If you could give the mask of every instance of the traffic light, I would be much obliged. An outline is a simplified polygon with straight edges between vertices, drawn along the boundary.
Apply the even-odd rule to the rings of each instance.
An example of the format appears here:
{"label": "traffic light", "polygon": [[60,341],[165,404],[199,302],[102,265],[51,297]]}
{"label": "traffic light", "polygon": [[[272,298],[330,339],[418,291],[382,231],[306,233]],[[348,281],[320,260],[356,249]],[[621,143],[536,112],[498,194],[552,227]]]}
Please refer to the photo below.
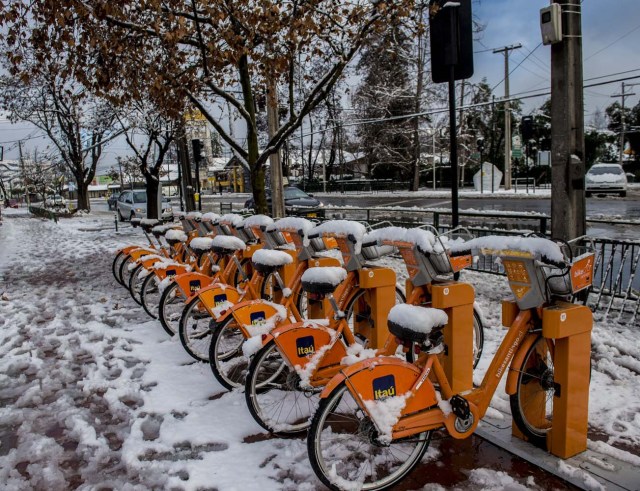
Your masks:
{"label": "traffic light", "polygon": [[485,143],[484,138],[478,138],[476,142],[478,152],[482,154],[482,151],[483,153],[485,147]]}
{"label": "traffic light", "polygon": [[470,78],[474,74],[473,53],[472,12],[471,0],[460,0],[453,2],[446,0],[431,0],[429,6],[430,28],[431,60],[432,78],[435,83],[444,83],[449,81],[450,73],[450,67],[454,65],[454,80],[460,80]]}
{"label": "traffic light", "polygon": [[523,116],[521,120],[521,132],[524,143],[528,142],[529,140],[533,139],[534,135],[534,120],[532,116]]}
{"label": "traffic light", "polygon": [[191,139],[192,147],[193,151],[194,161],[199,162],[202,160],[202,148],[203,150],[202,141],[199,139],[193,139],[192,141]]}

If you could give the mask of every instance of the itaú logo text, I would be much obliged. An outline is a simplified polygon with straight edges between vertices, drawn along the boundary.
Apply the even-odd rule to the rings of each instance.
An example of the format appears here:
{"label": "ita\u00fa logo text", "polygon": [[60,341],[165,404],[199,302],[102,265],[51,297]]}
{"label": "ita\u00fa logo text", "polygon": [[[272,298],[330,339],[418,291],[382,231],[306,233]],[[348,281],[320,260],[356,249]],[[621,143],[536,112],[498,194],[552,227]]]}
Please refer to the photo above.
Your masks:
{"label": "ita\u00fa logo text", "polygon": [[395,396],[396,392],[395,379],[393,375],[388,375],[386,376],[380,377],[373,380],[373,388],[374,400],[379,400],[384,399]]}
{"label": "ita\u00fa logo text", "polygon": [[313,336],[307,336],[296,339],[296,350],[298,357],[305,357],[311,355],[315,353],[315,347],[314,340]]}

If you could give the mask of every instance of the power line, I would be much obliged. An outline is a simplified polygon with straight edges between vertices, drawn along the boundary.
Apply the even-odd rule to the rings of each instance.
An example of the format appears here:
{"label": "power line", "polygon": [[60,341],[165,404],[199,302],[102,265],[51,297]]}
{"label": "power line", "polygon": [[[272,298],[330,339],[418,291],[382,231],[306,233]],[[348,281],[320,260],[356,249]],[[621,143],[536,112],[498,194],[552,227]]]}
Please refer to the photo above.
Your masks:
{"label": "power line", "polygon": [[640,25],[639,25],[634,28],[628,32],[624,34],[603,48],[597,51],[591,55],[584,59],[584,61],[586,61],[590,59],[609,48],[619,41],[631,34],[637,30],[640,29]]}

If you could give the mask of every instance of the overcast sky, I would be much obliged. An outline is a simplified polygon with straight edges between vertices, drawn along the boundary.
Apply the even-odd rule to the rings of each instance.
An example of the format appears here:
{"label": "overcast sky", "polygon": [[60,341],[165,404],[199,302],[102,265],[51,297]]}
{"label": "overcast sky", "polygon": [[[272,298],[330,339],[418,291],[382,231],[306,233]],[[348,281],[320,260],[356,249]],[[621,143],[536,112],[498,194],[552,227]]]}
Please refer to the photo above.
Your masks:
{"label": "overcast sky", "polygon": [[[542,0],[474,0],[474,15],[485,27],[481,39],[475,43],[475,75],[471,81],[476,82],[486,77],[497,97],[504,95],[504,58],[502,54],[493,54],[492,49],[514,44],[521,43],[523,47],[512,52],[510,58],[511,79],[510,86],[512,94],[529,91],[548,89],[550,82],[550,47],[541,45],[539,21],[539,10],[550,2]],[[585,84],[589,84],[591,78],[637,69],[637,72],[610,77],[618,78],[640,74],[640,0],[582,0],[583,16],[583,47]],[[17,140],[40,134],[26,123],[11,124],[0,118],[0,143],[5,149],[4,159],[14,159],[18,157]],[[618,83],[585,89],[585,123],[590,122],[597,108],[603,109],[613,101],[611,95],[620,94],[621,84]],[[100,166],[107,169],[116,162],[116,157],[127,153],[126,143],[117,140],[106,149],[104,163]],[[25,142],[25,149],[32,149],[36,146],[42,149],[49,144],[45,138],[33,138]],[[531,111],[544,102],[544,97],[529,100],[525,103],[525,111]],[[636,95],[626,99],[629,106],[635,105],[640,98]],[[640,95],[640,85],[632,91]],[[626,83],[633,83],[637,81],[631,80]]]}

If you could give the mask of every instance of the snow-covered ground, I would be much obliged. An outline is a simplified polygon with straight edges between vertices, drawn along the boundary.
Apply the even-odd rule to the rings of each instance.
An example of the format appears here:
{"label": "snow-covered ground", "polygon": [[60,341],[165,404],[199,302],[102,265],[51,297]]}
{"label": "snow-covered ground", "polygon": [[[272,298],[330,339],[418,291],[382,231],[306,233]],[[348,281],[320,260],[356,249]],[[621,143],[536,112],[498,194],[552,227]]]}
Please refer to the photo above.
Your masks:
{"label": "snow-covered ground", "polygon": [[[14,490],[36,489],[59,490],[71,489],[300,490],[322,489],[308,463],[305,440],[271,438],[251,419],[242,393],[226,393],[213,377],[207,365],[194,363],[182,348],[178,339],[168,339],[158,321],[151,321],[110,274],[114,249],[125,243],[143,243],[142,233],[127,226],[116,234],[110,216],[86,216],[54,222],[27,217],[22,210],[5,210],[0,235],[0,488]],[[607,443],[593,443],[611,453],[624,449],[622,456],[638,466],[640,445],[640,327],[599,321],[593,331],[594,359],[589,417],[594,437]],[[467,272],[463,277],[477,286],[478,299],[487,319],[485,351],[479,370],[484,371],[504,332],[499,326],[499,300],[508,290],[503,278]],[[502,472],[498,466],[487,464],[470,470],[454,484],[457,489],[525,489],[546,487],[532,477]],[[497,409],[508,409],[508,399],[498,391],[493,403]],[[398,271],[399,280],[406,276],[399,261],[385,260]],[[429,481],[426,474],[413,479],[418,489]],[[437,458],[440,441],[424,459]],[[437,481],[423,489],[444,489]]]}

